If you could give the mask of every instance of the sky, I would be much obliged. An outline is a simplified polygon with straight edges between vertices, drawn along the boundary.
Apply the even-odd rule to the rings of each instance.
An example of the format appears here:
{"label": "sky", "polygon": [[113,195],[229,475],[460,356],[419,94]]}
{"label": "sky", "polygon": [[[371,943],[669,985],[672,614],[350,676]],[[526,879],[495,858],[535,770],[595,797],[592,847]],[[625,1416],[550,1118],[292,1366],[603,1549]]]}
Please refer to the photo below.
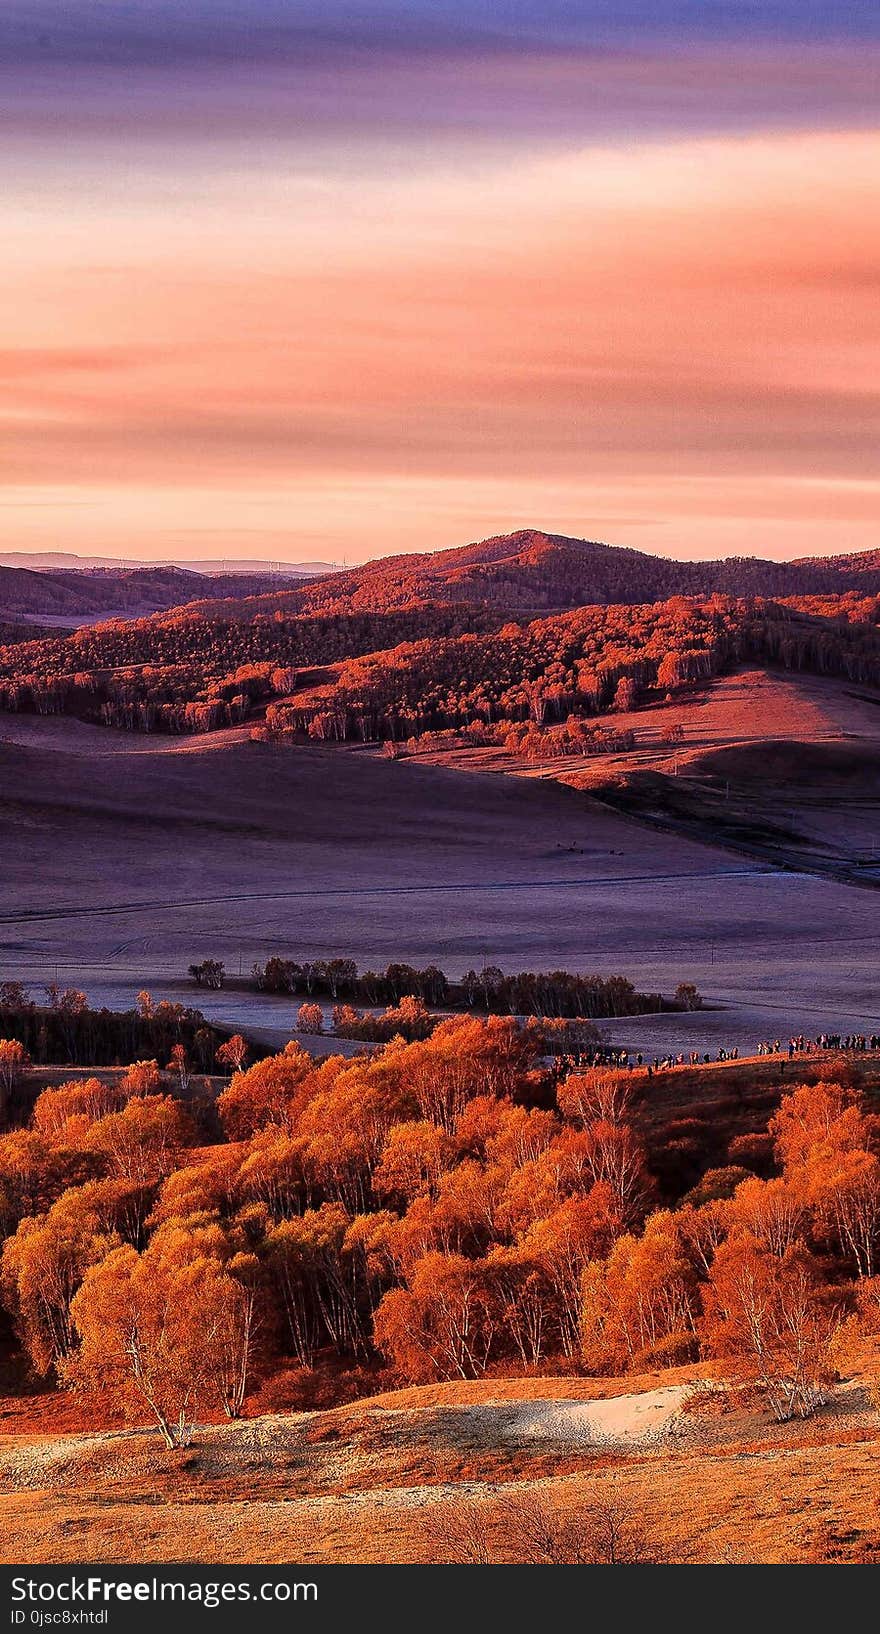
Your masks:
{"label": "sky", "polygon": [[880,12],[872,0],[489,0],[322,0],[5,0],[0,11],[0,235],[0,548],[183,560],[219,556],[356,562],[389,552],[434,549],[529,525],[686,558],[752,553],[784,558],[880,545],[880,210]]}

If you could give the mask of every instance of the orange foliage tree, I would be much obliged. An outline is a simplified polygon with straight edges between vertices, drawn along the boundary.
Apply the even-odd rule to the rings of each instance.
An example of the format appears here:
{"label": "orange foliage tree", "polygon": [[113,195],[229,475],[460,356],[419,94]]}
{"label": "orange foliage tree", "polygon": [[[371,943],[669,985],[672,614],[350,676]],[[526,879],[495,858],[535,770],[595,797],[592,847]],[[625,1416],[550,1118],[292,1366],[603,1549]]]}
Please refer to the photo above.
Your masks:
{"label": "orange foliage tree", "polygon": [[237,1073],[218,1098],[217,1106],[223,1126],[228,1138],[236,1140],[246,1139],[267,1124],[274,1123],[291,1128],[301,1096],[298,1092],[314,1066],[311,1056],[296,1043],[290,1043],[280,1055],[259,1061],[245,1071]]}
{"label": "orange foliage tree", "polygon": [[840,1325],[840,1315],[823,1298],[816,1265],[803,1245],[790,1248],[780,1257],[742,1228],[733,1232],[716,1253],[704,1295],[704,1313],[701,1326],[702,1339],[710,1355],[725,1359],[738,1374],[760,1386],[775,1417],[780,1420],[808,1416],[825,1398],[830,1376],[831,1342]]}
{"label": "orange foliage tree", "polygon": [[0,1096],[6,1096],[15,1089],[24,1070],[30,1063],[30,1058],[24,1046],[17,1039],[0,1039]]}
{"label": "orange foliage tree", "polygon": [[35,1102],[32,1117],[32,1127],[52,1140],[72,1139],[109,1113],[121,1110],[125,1102],[125,1095],[119,1084],[109,1084],[96,1077],[65,1082],[56,1088],[43,1090]]}
{"label": "orange foliage tree", "polygon": [[374,1316],[374,1338],[378,1347],[401,1375],[416,1382],[438,1378],[473,1378],[484,1372],[491,1348],[494,1324],[488,1272],[484,1264],[459,1254],[446,1254],[434,1251],[427,1254],[414,1265],[405,1286],[386,1292]]}
{"label": "orange foliage tree", "polygon": [[876,1153],[875,1122],[867,1115],[861,1095],[839,1084],[821,1082],[801,1087],[785,1098],[770,1126],[790,1190],[799,1193],[812,1208],[816,1230],[835,1243],[839,1251],[851,1260],[859,1277],[874,1276],[880,1239],[880,1162]]}
{"label": "orange foliage tree", "polygon": [[243,1068],[248,1056],[248,1047],[247,1042],[241,1034],[234,1034],[217,1049],[216,1060],[220,1065],[228,1067],[231,1072],[240,1072]]}
{"label": "orange foliage tree", "polygon": [[368,1348],[362,1300],[364,1263],[357,1234],[351,1238],[352,1219],[340,1203],[328,1203],[280,1223],[269,1232],[266,1241],[270,1262],[281,1293],[293,1353],[301,1365],[310,1367],[321,1344],[331,1344],[339,1355],[366,1356]]}
{"label": "orange foliage tree", "polygon": [[14,1316],[21,1340],[36,1370],[43,1375],[60,1366],[72,1347],[71,1303],[87,1269],[104,1258],[121,1240],[114,1218],[121,1200],[119,1183],[95,1182],[66,1191],[45,1214],[25,1218],[4,1246],[0,1268],[0,1284],[6,1306]]}
{"label": "orange foliage tree", "polygon": [[249,1263],[244,1277],[235,1276],[236,1260],[225,1263],[185,1227],[170,1221],[140,1255],[128,1245],[117,1247],[88,1271],[71,1305],[71,1322],[80,1343],[65,1367],[65,1378],[74,1388],[87,1391],[110,1389],[130,1413],[150,1411],[168,1448],[188,1444],[199,1412],[217,1406],[232,1414],[239,1412],[245,1389],[253,1335],[253,1297],[248,1285]]}
{"label": "orange foliage tree", "polygon": [[629,1235],[618,1239],[606,1260],[595,1260],[585,1269],[581,1315],[581,1355],[588,1372],[622,1371],[630,1367],[655,1364],[659,1360],[685,1360],[692,1349],[696,1335],[697,1297],[696,1276],[685,1252],[675,1215],[665,1210],[650,1216],[640,1237]]}
{"label": "orange foliage tree", "polygon": [[109,1172],[143,1186],[157,1183],[177,1166],[181,1150],[192,1143],[194,1136],[192,1121],[180,1105],[169,1096],[144,1096],[128,1102],[121,1111],[109,1114],[92,1125],[83,1143],[84,1147],[103,1160]]}

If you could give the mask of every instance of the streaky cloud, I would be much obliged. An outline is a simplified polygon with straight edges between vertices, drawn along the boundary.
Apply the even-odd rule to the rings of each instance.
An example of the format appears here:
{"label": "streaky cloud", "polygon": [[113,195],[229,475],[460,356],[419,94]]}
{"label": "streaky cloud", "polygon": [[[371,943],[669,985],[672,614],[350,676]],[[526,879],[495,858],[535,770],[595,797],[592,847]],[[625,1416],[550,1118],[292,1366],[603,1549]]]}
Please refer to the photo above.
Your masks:
{"label": "streaky cloud", "polygon": [[467,0],[367,0],[363,5],[340,0],[178,0],[116,0],[111,8],[100,0],[7,0],[0,15],[0,63],[24,67],[48,64],[127,66],[262,61],[283,57],[344,62],[354,54],[392,48],[420,56],[481,51],[489,44],[508,50],[630,47],[665,41],[819,41],[880,38],[880,12],[872,0],[848,0],[845,7],[828,5],[826,0],[608,0],[498,0],[482,11]]}

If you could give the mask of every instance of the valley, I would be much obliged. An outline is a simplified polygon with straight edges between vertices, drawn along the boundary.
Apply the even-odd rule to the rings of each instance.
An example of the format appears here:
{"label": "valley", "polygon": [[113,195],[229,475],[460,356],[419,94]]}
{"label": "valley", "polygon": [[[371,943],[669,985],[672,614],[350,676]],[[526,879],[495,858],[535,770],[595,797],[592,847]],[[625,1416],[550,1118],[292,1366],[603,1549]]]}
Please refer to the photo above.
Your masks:
{"label": "valley", "polygon": [[[696,838],[639,821],[569,784],[570,769],[548,778],[390,761],[368,750],[314,745],[300,749],[250,743],[238,734],[179,740],[142,739],[73,722],[4,717],[0,750],[0,808],[5,884],[0,923],[0,963],[5,974],[38,985],[56,975],[84,987],[92,1001],[125,1008],[144,985],[161,997],[195,1000],[185,970],[197,958],[221,957],[232,976],[275,953],[289,958],[352,956],[363,970],[400,958],[418,965],[436,963],[456,976],[490,962],[505,970],[565,968],[627,975],[647,990],[673,991],[679,981],[695,980],[709,1007],[703,1014],[638,1018],[606,1026],[612,1040],[647,1053],[752,1045],[776,1032],[867,1029],[880,1023],[869,959],[879,942],[872,893],[763,859],[756,862],[711,843],[708,826]],[[276,1047],[291,1033],[293,1011],[278,999],[230,989],[198,997],[209,1019],[249,1030]]]}

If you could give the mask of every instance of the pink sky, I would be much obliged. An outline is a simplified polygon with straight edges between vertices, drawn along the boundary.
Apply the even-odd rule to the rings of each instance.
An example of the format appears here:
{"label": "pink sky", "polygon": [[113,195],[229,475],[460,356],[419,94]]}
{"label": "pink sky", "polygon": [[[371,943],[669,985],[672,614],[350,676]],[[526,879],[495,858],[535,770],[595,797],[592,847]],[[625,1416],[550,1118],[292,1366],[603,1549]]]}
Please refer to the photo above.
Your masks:
{"label": "pink sky", "polygon": [[[62,138],[37,92],[9,134],[0,220],[5,295],[0,315],[0,548],[179,558],[222,555],[359,561],[384,552],[442,547],[528,524],[681,556],[753,553],[783,557],[877,546],[880,491],[876,459],[880,365],[878,133],[859,111],[837,108],[825,123],[757,117],[748,129],[658,129],[641,115],[629,131],[567,128],[470,132],[385,128],[375,116],[359,130],[321,130],[304,115],[216,129],[138,128],[136,94],[131,121]],[[642,64],[627,83],[642,86],[660,71]],[[826,54],[825,87],[845,66]],[[867,49],[852,58],[853,74],[863,73]]]}

